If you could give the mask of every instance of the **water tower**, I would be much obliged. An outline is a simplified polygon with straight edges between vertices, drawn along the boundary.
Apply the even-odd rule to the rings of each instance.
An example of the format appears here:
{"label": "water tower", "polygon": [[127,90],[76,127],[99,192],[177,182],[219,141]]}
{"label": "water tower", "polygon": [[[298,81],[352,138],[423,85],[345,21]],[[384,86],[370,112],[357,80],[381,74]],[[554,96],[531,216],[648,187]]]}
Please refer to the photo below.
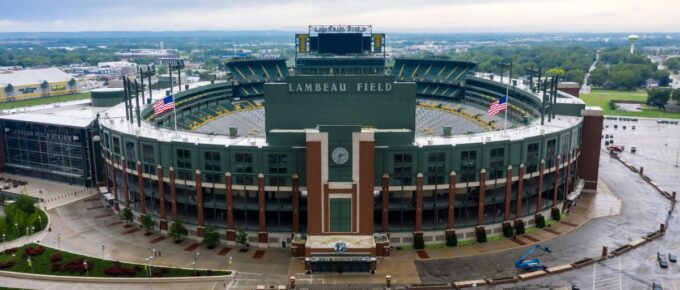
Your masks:
{"label": "water tower", "polygon": [[630,53],[633,54],[634,52],[635,47],[635,43],[638,41],[639,37],[640,36],[636,35],[633,34],[628,36],[628,40],[630,44]]}

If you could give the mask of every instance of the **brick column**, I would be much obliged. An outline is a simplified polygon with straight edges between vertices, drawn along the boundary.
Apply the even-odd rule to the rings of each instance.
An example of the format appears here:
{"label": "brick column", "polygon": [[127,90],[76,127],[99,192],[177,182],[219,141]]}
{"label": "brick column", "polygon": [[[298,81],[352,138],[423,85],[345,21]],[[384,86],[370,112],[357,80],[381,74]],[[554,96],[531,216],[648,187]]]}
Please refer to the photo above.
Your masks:
{"label": "brick column", "polygon": [[124,197],[124,203],[126,208],[129,208],[129,189],[127,171],[125,159],[123,156],[120,160],[121,164],[122,172],[122,177],[124,181],[124,191],[123,189]]}
{"label": "brick column", "polygon": [[522,204],[523,184],[525,172],[525,167],[523,163],[520,163],[520,165],[518,175],[518,184],[516,196],[516,207],[515,222],[514,220],[515,227],[520,223],[524,223],[521,219],[522,215]]}
{"label": "brick column", "polygon": [[512,167],[513,166],[509,165],[506,172],[506,178],[505,199],[504,214],[503,221],[508,223],[510,216],[511,194],[512,186]]}
{"label": "brick column", "polygon": [[414,239],[423,239],[422,224],[422,220],[423,198],[423,173],[418,173],[416,177],[416,197],[415,220],[415,224]]}
{"label": "brick column", "polygon": [[204,220],[204,211],[203,200],[202,183],[201,172],[197,169],[195,172],[195,183],[197,203],[197,236],[203,237],[205,233]]}
{"label": "brick column", "polygon": [[261,172],[257,177],[258,195],[259,224],[258,243],[266,245],[268,242],[268,238],[266,224],[266,204],[264,185],[265,183],[264,176]]}
{"label": "brick column", "polygon": [[479,184],[479,196],[478,209],[478,213],[477,226],[479,227],[483,227],[484,221],[484,216],[485,194],[486,171],[485,169],[481,169],[480,173]]}
{"label": "brick column", "polygon": [[145,204],[144,185],[144,181],[143,177],[142,166],[140,161],[137,161],[136,165],[136,169],[138,182],[138,187],[140,202],[140,213],[145,214]]}
{"label": "brick column", "polygon": [[159,229],[163,230],[168,230],[167,223],[167,218],[165,204],[164,189],[163,170],[161,165],[157,165],[156,174],[158,182],[159,201],[160,207],[159,206],[160,213]]}
{"label": "brick column", "polygon": [[556,156],[556,168],[554,172],[554,179],[553,184],[554,182],[553,191],[552,202],[552,206],[555,207],[557,203],[558,190],[559,186],[560,172],[561,161],[560,156]]}
{"label": "brick column", "polygon": [[564,191],[563,189],[564,196],[565,196],[571,192],[571,184],[570,179],[571,163],[572,157],[571,152],[568,156],[566,169],[564,187]]}
{"label": "brick column", "polygon": [[541,211],[543,203],[542,199],[543,185],[543,181],[545,165],[545,160],[541,160],[539,167],[539,177],[537,189],[538,194],[537,197],[536,209],[535,216],[537,217],[542,215]]}
{"label": "brick column", "polygon": [[385,172],[382,177],[381,208],[381,213],[382,231],[387,233],[389,230],[389,175]]}
{"label": "brick column", "polygon": [[232,183],[233,181],[230,172],[226,172],[225,175],[226,198],[227,222],[227,232],[226,236],[228,242],[235,242],[235,238],[236,238],[234,225],[233,206],[233,194]]}
{"label": "brick column", "polygon": [[580,147],[582,149],[580,153],[581,159],[579,163],[579,175],[577,175],[585,181],[584,190],[589,190],[596,193],[599,173],[599,166],[601,142],[603,126],[603,112],[598,108],[589,108],[580,111],[583,118],[581,136],[582,143]]}
{"label": "brick column", "polygon": [[300,199],[299,182],[299,178],[297,174],[293,174],[292,179],[292,201],[293,211],[292,232],[295,233],[300,232]]}
{"label": "brick column", "polygon": [[175,172],[173,167],[169,167],[170,192],[171,198],[171,207],[172,217],[173,221],[177,220],[177,202],[176,191],[175,176]]}
{"label": "brick column", "polygon": [[452,171],[449,176],[448,199],[447,225],[446,234],[447,238],[449,236],[455,235],[455,202],[456,180],[456,172]]}
{"label": "brick column", "polygon": [[104,184],[108,191],[109,189],[110,191],[109,181],[110,175],[107,169],[108,165],[108,164],[102,149],[102,170],[104,178]]}
{"label": "brick column", "polygon": [[115,200],[115,204],[114,206],[116,211],[119,211],[119,197],[117,189],[116,175],[116,171],[114,157],[112,154],[110,160],[109,158],[111,171],[112,179],[112,188]]}

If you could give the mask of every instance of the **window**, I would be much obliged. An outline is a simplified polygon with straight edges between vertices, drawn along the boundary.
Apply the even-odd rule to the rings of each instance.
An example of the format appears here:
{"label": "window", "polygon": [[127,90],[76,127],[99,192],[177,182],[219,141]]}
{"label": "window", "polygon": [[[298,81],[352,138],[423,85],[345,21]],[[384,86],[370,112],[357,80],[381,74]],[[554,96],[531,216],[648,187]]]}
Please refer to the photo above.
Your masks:
{"label": "window", "polygon": [[144,163],[148,163],[152,164],[155,163],[155,153],[154,146],[149,144],[142,144],[142,159]]}
{"label": "window", "polygon": [[222,174],[221,173],[222,169],[221,168],[221,162],[220,164],[221,157],[219,152],[206,151],[204,154],[204,163],[205,161],[204,168],[205,172],[204,177],[205,175],[206,182],[213,183],[220,183]]}
{"label": "window", "polygon": [[567,155],[569,151],[570,138],[568,133],[566,133],[561,136],[560,151],[560,162],[565,162],[566,158],[567,160]]}
{"label": "window", "polygon": [[394,177],[393,179],[396,185],[411,185],[413,180],[412,179],[412,154],[407,153],[401,154],[394,154],[394,162],[393,173]]}
{"label": "window", "polygon": [[193,175],[191,157],[191,152],[186,149],[176,149],[177,157],[176,161],[177,163],[177,173],[179,179],[189,180],[193,180]]}
{"label": "window", "polygon": [[445,164],[446,154],[443,152],[439,152],[435,153],[429,153],[428,155],[427,180],[427,184],[443,184],[445,181],[446,172],[445,171]]}
{"label": "window", "polygon": [[461,154],[461,182],[470,182],[476,180],[476,163],[477,159],[476,155],[477,151],[462,151]]}
{"label": "window", "polygon": [[268,172],[271,176],[269,179],[269,185],[286,185],[286,179],[285,175],[288,173],[287,154],[269,154],[268,159],[269,169],[268,167]]}
{"label": "window", "polygon": [[528,145],[527,150],[527,160],[526,158],[527,166],[527,172],[534,172],[538,170],[539,156],[539,143],[532,143]]}
{"label": "window", "polygon": [[489,165],[490,169],[489,174],[489,179],[495,179],[503,177],[503,171],[505,167],[504,157],[504,148],[495,148],[491,149],[490,156],[490,161]]}
{"label": "window", "polygon": [[546,154],[547,166],[549,168],[553,167],[555,165],[556,149],[556,139],[553,139],[548,141]]}
{"label": "window", "polygon": [[252,175],[253,171],[253,155],[250,153],[235,153],[235,172],[238,174],[235,176],[236,184],[241,184],[252,185],[254,180]]}
{"label": "window", "polygon": [[351,198],[330,198],[329,204],[330,206],[330,232],[351,232],[352,213],[352,209]]}
{"label": "window", "polygon": [[119,154],[121,153],[120,140],[120,138],[115,136],[111,139],[113,139],[113,149],[114,153]]}
{"label": "window", "polygon": [[104,135],[104,144],[107,149],[111,150],[110,141],[109,137],[110,138],[109,134],[105,132]]}

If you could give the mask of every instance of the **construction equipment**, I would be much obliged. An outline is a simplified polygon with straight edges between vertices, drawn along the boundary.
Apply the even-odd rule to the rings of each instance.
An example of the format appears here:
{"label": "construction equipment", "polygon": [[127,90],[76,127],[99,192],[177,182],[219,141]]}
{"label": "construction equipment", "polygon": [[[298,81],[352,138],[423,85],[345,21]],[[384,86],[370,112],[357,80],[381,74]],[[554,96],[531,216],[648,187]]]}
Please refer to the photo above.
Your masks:
{"label": "construction equipment", "polygon": [[531,254],[537,249],[540,249],[548,253],[551,253],[551,251],[548,247],[544,247],[539,244],[535,244],[526,251],[519,259],[515,260],[515,268],[523,270],[529,272],[546,269],[547,267],[541,263],[539,259],[531,259],[527,260],[526,258]]}

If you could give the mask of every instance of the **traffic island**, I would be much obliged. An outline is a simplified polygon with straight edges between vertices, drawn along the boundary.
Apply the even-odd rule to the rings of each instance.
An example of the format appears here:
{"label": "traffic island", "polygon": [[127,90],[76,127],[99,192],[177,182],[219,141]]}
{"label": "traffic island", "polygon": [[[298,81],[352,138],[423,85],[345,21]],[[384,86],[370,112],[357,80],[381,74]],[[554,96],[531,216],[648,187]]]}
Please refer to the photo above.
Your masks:
{"label": "traffic island", "polygon": [[196,270],[190,269],[162,267],[154,267],[152,261],[145,265],[106,260],[96,258],[59,250],[38,244],[33,243],[20,247],[7,249],[0,253],[0,270],[12,272],[45,275],[79,277],[133,278],[162,277],[186,277],[209,276],[220,276],[231,275],[231,271]]}

